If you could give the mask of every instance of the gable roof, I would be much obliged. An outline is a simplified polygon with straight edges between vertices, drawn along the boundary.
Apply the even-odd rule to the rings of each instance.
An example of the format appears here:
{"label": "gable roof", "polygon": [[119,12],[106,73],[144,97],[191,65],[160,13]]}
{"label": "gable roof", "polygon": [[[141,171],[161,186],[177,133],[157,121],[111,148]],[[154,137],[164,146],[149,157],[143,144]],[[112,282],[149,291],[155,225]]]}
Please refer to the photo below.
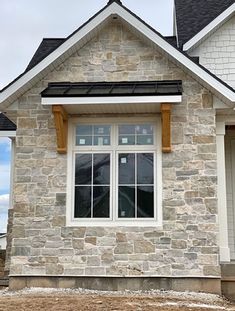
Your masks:
{"label": "gable roof", "polygon": [[232,107],[235,102],[235,94],[234,90],[203,67],[195,62],[186,54],[172,45],[163,36],[128,9],[115,0],[107,5],[73,33],[53,51],[33,67],[22,74],[0,92],[0,107],[5,108],[39,81],[48,73],[58,66],[76,51],[82,47],[94,37],[113,18],[118,16],[130,29],[134,29],[137,34],[146,40],[147,39],[151,44],[157,48],[172,61],[178,65],[183,67],[184,70],[190,74],[203,85],[210,90],[226,103]]}
{"label": "gable roof", "polygon": [[175,0],[175,4],[176,22],[178,38],[179,46],[181,47],[198,33],[216,18],[233,4],[234,4],[234,0],[196,0],[198,1],[192,0]]}
{"label": "gable roof", "polygon": [[0,114],[0,131],[16,131],[16,127],[15,123],[12,122],[5,114],[1,113]]}
{"label": "gable roof", "polygon": [[33,56],[26,69],[25,72],[30,70],[31,69],[35,66],[47,56],[62,44],[66,39],[64,38],[44,38],[40,44],[38,48]]}

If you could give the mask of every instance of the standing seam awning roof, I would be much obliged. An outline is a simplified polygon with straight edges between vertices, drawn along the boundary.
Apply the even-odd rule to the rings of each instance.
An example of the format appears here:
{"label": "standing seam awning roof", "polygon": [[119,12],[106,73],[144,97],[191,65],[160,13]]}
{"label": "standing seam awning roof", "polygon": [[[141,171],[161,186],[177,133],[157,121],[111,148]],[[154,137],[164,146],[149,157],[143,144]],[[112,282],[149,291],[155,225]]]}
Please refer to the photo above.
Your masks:
{"label": "standing seam awning roof", "polygon": [[71,82],[57,83],[49,83],[48,86],[41,94],[42,97],[86,97],[125,96],[147,96],[178,95],[182,95],[182,81],[178,80],[171,81],[147,81],[125,82],[95,82],[93,83],[87,82],[69,83]]}

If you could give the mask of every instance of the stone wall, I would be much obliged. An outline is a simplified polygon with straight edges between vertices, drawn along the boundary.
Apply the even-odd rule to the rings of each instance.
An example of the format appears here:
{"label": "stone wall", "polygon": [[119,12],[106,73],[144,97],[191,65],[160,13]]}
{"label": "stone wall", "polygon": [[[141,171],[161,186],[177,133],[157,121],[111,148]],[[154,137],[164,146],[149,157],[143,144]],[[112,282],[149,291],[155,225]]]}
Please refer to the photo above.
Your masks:
{"label": "stone wall", "polygon": [[200,56],[200,63],[221,79],[233,87],[235,87],[235,15],[223,25],[197,47],[190,52],[189,54],[193,56]]}
{"label": "stone wall", "polygon": [[0,278],[5,276],[5,267],[6,251],[4,250],[0,250]]}
{"label": "stone wall", "polygon": [[[216,188],[217,184],[215,132],[215,112],[212,107],[211,95],[199,84],[155,50],[130,33],[118,22],[113,22],[95,38],[46,77],[10,107],[8,115],[17,118],[17,128],[14,189],[14,207],[10,275],[14,275],[95,276],[199,276],[215,277],[220,276],[217,234],[218,233]],[[172,117],[172,133],[173,153],[163,155],[163,229],[143,227],[66,227],[66,186],[67,156],[56,154],[56,136],[53,117],[50,107],[42,107],[39,93],[47,86],[48,82],[65,81],[112,81],[163,80],[166,79],[183,79],[183,103],[173,106]]]}

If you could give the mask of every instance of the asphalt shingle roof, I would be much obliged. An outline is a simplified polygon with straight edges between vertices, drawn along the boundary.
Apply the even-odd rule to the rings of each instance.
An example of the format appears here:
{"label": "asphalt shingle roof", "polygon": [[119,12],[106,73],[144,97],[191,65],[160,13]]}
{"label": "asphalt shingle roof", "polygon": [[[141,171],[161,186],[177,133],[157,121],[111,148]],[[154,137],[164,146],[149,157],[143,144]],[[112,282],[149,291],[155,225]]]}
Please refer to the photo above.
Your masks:
{"label": "asphalt shingle roof", "polygon": [[175,0],[176,17],[178,36],[180,47],[189,40],[206,26],[235,2],[235,0]]}
{"label": "asphalt shingle roof", "polygon": [[16,129],[16,125],[2,113],[0,113],[0,131],[15,131]]}
{"label": "asphalt shingle roof", "polygon": [[51,53],[62,44],[65,40],[64,38],[46,38],[42,40],[42,41],[32,58],[26,69],[26,71],[28,71],[38,64],[41,61],[47,56]]}

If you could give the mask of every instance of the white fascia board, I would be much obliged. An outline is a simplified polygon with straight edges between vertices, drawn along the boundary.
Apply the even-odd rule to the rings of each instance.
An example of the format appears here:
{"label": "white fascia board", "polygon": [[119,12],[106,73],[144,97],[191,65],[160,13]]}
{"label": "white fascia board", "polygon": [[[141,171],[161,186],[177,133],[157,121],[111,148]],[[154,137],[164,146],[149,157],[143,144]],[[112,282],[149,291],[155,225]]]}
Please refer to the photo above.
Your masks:
{"label": "white fascia board", "polygon": [[0,94],[0,103],[2,103],[15,93],[21,88],[22,88],[51,64],[60,57],[88,34],[94,30],[109,17],[114,14],[118,15],[129,24],[154,43],[164,51],[184,66],[203,81],[205,82],[215,90],[219,92],[231,102],[235,102],[235,93],[210,75],[175,48],[140,20],[116,3],[114,2],[96,16],[88,23],[84,26],[69,39],[32,69],[3,91]]}
{"label": "white fascia board", "polygon": [[16,137],[16,131],[1,131],[0,129],[0,137],[7,137],[11,138]]}
{"label": "white fascia board", "polygon": [[217,28],[229,18],[235,11],[235,3],[234,3],[227,9],[210,23],[205,27],[198,33],[196,35],[183,45],[183,49],[184,51],[188,51],[190,50],[202,40],[206,37],[213,31]]}
{"label": "white fascia board", "polygon": [[181,94],[176,96],[140,96],[106,97],[57,97],[59,98],[53,97],[54,98],[49,97],[45,97],[41,99],[42,106],[43,105],[86,105],[93,104],[91,105],[98,104],[96,105],[103,104],[133,104],[156,103],[180,103],[182,102],[182,98]]}

